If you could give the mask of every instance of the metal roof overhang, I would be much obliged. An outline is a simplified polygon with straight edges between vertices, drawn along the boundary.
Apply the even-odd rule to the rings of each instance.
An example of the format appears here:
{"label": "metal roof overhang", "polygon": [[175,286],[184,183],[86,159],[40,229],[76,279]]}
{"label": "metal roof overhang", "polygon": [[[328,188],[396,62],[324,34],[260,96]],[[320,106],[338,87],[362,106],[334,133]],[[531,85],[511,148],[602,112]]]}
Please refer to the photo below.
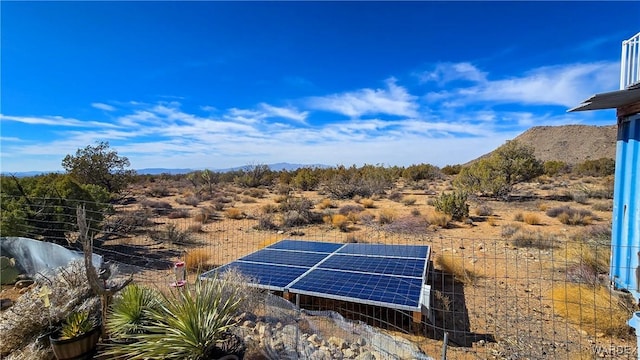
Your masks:
{"label": "metal roof overhang", "polygon": [[593,110],[618,108],[636,102],[640,102],[640,83],[623,90],[621,90],[605,93],[597,94],[584,101],[579,105],[567,111],[569,112]]}

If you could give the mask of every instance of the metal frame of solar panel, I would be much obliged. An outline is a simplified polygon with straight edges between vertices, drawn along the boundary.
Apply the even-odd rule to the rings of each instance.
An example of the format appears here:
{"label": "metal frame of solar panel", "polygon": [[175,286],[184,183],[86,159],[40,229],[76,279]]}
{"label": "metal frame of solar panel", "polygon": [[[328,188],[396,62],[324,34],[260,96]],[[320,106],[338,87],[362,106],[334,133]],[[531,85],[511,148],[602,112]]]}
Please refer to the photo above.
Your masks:
{"label": "metal frame of solar panel", "polygon": [[425,300],[423,291],[430,252],[429,246],[372,244],[362,244],[356,243],[344,244],[299,240],[283,240],[203,274],[204,278],[235,268],[250,278],[254,287],[320,297],[419,312]]}

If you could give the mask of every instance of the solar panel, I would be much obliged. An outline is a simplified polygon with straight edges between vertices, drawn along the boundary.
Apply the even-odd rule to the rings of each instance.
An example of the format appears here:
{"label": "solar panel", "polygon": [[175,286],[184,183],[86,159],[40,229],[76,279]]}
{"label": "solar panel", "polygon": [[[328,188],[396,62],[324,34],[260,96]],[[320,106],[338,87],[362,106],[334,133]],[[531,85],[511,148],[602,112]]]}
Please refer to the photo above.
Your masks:
{"label": "solar panel", "polygon": [[284,265],[302,266],[304,267],[311,268],[326,257],[327,253],[313,253],[309,252],[287,251],[267,249],[263,249],[239,259],[240,261],[244,261],[264,263]]}
{"label": "solar panel", "polygon": [[352,244],[347,244],[338,251],[338,253],[353,254],[368,255],[388,257],[400,257],[423,258],[427,257],[429,246],[405,245],[396,245],[374,244],[366,244],[350,243]]}
{"label": "solar panel", "polygon": [[420,297],[422,286],[422,278],[404,278],[375,274],[368,274],[319,269],[311,271],[289,288],[290,292],[321,297],[327,297],[339,300],[352,301],[369,304],[408,310],[416,310],[420,305]]}
{"label": "solar panel", "polygon": [[257,281],[256,286],[265,289],[282,291],[286,286],[308,270],[308,268],[302,267],[275,265],[236,261],[203,274],[202,277],[209,277],[213,276],[217,273],[222,274],[231,269],[236,269],[253,281]]}
{"label": "solar panel", "polygon": [[340,244],[323,242],[308,241],[298,240],[283,240],[269,246],[268,248],[271,249],[289,250],[300,251],[318,252],[325,253],[332,253],[337,250],[344,246],[344,244]]}
{"label": "solar panel", "polygon": [[202,275],[202,277],[209,277],[218,272],[223,272],[234,267],[257,282],[255,286],[268,289],[315,296],[414,311],[420,311],[428,261],[430,250],[428,246],[372,244],[343,244],[298,240],[283,240]]}
{"label": "solar panel", "polygon": [[392,275],[409,276],[421,278],[424,270],[425,263],[425,259],[412,259],[392,258],[372,257],[364,256],[344,255],[336,254],[328,259],[318,266],[319,268],[328,269],[343,270]]}

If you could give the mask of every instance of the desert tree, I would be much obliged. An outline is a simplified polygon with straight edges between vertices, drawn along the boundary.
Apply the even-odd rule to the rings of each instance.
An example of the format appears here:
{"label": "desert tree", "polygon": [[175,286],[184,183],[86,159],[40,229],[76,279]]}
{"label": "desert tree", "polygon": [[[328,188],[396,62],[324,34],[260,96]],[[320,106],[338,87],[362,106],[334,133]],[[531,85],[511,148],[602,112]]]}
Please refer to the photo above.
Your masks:
{"label": "desert tree", "polygon": [[505,196],[509,194],[515,184],[536,178],[544,172],[544,168],[542,162],[535,157],[533,148],[529,146],[522,144],[514,140],[508,142],[497,149],[488,157],[480,159],[469,166],[462,169],[454,181],[455,185],[465,191],[486,195],[497,196]]}
{"label": "desert tree", "polygon": [[108,142],[102,141],[93,146],[89,145],[83,148],[77,150],[75,155],[67,155],[62,161],[63,168],[80,184],[92,184],[101,186],[111,193],[118,193],[126,188],[129,183],[133,180],[135,174],[135,170],[127,169],[130,165],[129,158],[118,155],[117,151],[111,149]]}

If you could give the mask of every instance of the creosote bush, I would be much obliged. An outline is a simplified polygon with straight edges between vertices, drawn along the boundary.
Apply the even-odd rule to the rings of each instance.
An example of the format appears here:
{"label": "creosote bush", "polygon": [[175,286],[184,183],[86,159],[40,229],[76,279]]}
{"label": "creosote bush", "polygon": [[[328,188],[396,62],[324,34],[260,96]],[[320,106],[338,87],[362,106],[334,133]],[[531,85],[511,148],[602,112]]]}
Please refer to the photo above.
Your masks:
{"label": "creosote bush", "polygon": [[435,209],[438,211],[451,216],[453,220],[461,220],[469,216],[469,206],[467,203],[467,194],[463,192],[455,192],[451,193],[443,193],[435,200],[434,205]]}

